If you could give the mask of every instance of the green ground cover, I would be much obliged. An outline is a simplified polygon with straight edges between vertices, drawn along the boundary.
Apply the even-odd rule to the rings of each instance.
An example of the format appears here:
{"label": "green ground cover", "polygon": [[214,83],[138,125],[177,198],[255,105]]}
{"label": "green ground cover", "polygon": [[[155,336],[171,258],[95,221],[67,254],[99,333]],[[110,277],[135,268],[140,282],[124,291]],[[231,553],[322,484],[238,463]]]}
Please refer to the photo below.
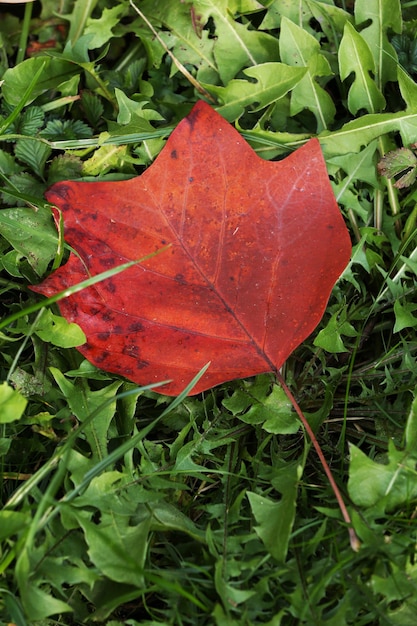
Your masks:
{"label": "green ground cover", "polygon": [[[416,516],[417,494],[417,284],[417,201],[415,144],[417,140],[417,5],[399,0],[137,0],[38,0],[25,8],[0,3],[0,311],[0,624],[35,625],[125,624],[216,626],[377,625],[414,626],[417,612]],[[345,524],[323,468],[283,390],[270,374],[230,382],[197,396],[170,398],[90,366],[75,348],[82,340],[79,329],[61,318],[55,302],[43,307],[43,299],[29,289],[65,261],[69,251],[57,232],[43,192],[59,180],[124,180],[142,173],[158,155],[170,133],[200,97],[209,101],[265,159],[281,159],[311,137],[319,137],[334,192],[352,237],[352,261],[336,285],[320,326],[287,360],[282,374],[316,434],[348,509],[361,548],[353,551]],[[301,79],[284,82],[276,64],[306,69]]]}

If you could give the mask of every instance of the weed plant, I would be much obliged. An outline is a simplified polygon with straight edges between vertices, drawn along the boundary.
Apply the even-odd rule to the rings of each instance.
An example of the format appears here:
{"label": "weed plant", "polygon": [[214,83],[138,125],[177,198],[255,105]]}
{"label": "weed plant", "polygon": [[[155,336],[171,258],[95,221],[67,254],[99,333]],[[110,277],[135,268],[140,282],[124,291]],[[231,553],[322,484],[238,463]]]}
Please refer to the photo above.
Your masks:
{"label": "weed plant", "polygon": [[[412,0],[337,0],[140,0],[38,0],[15,12],[15,5],[0,4],[0,175],[1,179],[0,246],[1,321],[0,326],[0,624],[46,626],[88,624],[170,626],[294,626],[298,625],[415,626],[417,611],[416,515],[417,495],[417,299],[417,194],[413,145],[417,140],[417,10]],[[361,547],[355,552],[326,476],[283,391],[269,374],[228,383],[199,396],[168,398],[92,367],[75,348],[82,340],[79,328],[60,318],[56,303],[46,302],[28,289],[65,261],[68,253],[42,194],[53,183],[63,179],[122,180],[142,173],[159,153],[171,131],[200,97],[209,99],[265,160],[282,158],[313,135],[319,138],[336,197],[352,235],[353,258],[334,290],[319,328],[287,361],[283,375],[313,427],[349,509]],[[277,64],[307,68],[303,78],[284,88]]]}

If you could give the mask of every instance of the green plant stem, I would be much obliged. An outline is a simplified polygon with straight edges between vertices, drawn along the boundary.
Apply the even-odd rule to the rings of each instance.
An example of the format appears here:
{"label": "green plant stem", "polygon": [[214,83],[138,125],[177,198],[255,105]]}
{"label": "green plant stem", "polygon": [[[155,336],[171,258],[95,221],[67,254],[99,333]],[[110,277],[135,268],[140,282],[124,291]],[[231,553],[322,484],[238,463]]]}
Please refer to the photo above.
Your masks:
{"label": "green plant stem", "polygon": [[[394,186],[394,180],[384,177],[390,209],[393,216],[398,218],[395,223],[395,228],[397,235],[400,235],[402,226],[399,218],[400,214],[400,207],[397,190]],[[389,151],[389,147],[386,136],[381,136],[378,141],[379,150],[381,158]],[[377,189],[375,196],[381,204],[378,208],[379,214],[377,218],[379,223],[375,222],[375,226],[379,231],[382,227],[382,198],[378,197],[383,193]]]}
{"label": "green plant stem", "polygon": [[27,43],[29,35],[30,23],[32,15],[32,11],[33,3],[28,1],[25,6],[24,19],[23,17],[22,29],[19,42],[19,46],[16,59],[16,66],[23,61],[25,56],[25,52],[27,47]]}

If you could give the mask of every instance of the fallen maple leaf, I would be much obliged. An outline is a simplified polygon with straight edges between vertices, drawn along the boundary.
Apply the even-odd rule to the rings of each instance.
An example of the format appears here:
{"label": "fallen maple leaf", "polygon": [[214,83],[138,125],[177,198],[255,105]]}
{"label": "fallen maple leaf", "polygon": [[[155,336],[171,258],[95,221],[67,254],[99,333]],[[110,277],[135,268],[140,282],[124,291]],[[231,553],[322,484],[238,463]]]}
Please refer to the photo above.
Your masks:
{"label": "fallen maple leaf", "polygon": [[114,266],[143,257],[172,244],[153,257],[102,282],[59,301],[61,314],[82,327],[88,341],[78,349],[94,365],[142,384],[171,379],[170,383],[158,388],[161,393],[177,395],[209,360],[210,366],[191,393],[196,393],[229,380],[271,371],[276,373],[293,350],[313,331],[323,314],[333,285],[345,267],[351,252],[350,238],[332,192],[318,140],[314,139],[279,163],[261,160],[232,126],[201,100],[171,135],[164,149],[148,170],[139,177],[124,182],[58,182],[46,193],[47,199],[63,211],[66,240],[80,255],[71,254],[69,261],[33,290],[49,296]]}

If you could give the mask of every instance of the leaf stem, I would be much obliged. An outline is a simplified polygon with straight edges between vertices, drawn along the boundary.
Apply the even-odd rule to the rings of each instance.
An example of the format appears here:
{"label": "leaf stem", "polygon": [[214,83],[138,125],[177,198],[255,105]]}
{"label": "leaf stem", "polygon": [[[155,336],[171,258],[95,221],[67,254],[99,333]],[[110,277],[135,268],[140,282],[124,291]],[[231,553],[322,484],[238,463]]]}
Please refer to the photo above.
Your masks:
{"label": "leaf stem", "polygon": [[278,382],[284,391],[294,408],[306,431],[314,447],[334,493],[340,508],[343,518],[348,526],[348,530],[351,547],[355,552],[359,551],[360,546],[360,542],[352,526],[352,522],[341,494],[319,444],[311,427],[296,400],[279,371],[276,371],[276,377]]}
{"label": "leaf stem", "polygon": [[29,35],[30,23],[32,15],[32,9],[33,5],[32,2],[27,2],[25,6],[24,16],[22,25],[22,29],[19,42],[19,46],[16,58],[16,65],[20,64],[24,60],[27,43]]}

